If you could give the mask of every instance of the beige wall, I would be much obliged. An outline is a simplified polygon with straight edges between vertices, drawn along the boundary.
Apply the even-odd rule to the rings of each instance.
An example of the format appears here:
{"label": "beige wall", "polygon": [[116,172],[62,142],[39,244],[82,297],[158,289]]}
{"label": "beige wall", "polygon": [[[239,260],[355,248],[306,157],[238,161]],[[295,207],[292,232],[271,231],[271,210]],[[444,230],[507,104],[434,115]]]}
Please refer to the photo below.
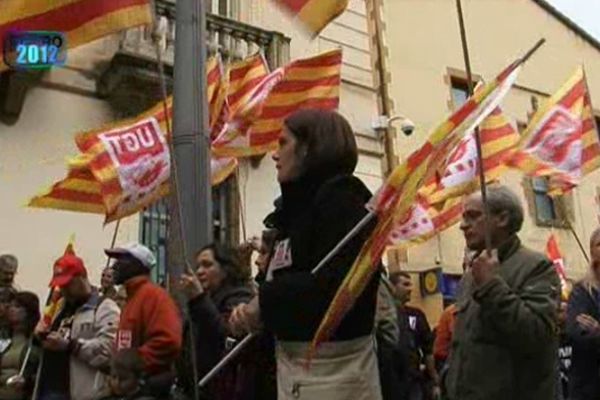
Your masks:
{"label": "beige wall", "polygon": [[[396,146],[404,157],[426,140],[426,133],[450,112],[450,88],[446,77],[449,68],[465,71],[454,1],[424,0],[384,0],[386,29],[391,77],[391,90],[395,111],[406,115],[417,124],[418,130],[410,137],[400,137]],[[567,78],[579,63],[584,63],[594,104],[600,104],[600,52],[531,0],[463,0],[473,72],[489,80],[510,62],[523,53],[543,36],[548,41],[524,67],[517,84],[526,88],[548,93],[555,91]],[[435,240],[409,249],[409,269],[430,268],[436,257],[440,257],[449,272],[460,272],[464,241],[456,227],[441,235],[441,251]],[[586,244],[590,233],[597,226],[597,208],[594,201],[597,179],[600,175],[596,173],[585,178],[579,189],[575,190],[575,230]],[[577,278],[585,272],[586,264],[571,234],[558,228],[557,232],[565,254],[569,276]],[[532,92],[522,89],[513,89],[504,103],[505,113],[516,121],[526,122]],[[521,236],[526,244],[539,250],[544,248],[550,229],[537,227],[532,217],[528,214]],[[520,194],[524,201],[521,174],[512,172],[501,180]]]}
{"label": "beige wall", "polygon": [[[103,216],[50,210],[26,208],[25,204],[30,197],[65,175],[65,158],[76,153],[73,136],[76,132],[98,126],[111,119],[107,104],[96,99],[45,88],[36,88],[31,91],[27,97],[22,116],[15,126],[0,125],[0,183],[2,190],[0,198],[0,252],[14,253],[20,261],[17,282],[23,289],[32,290],[45,299],[53,261],[62,254],[71,234],[76,234],[75,251],[86,261],[92,282],[98,282],[101,270],[106,262],[101,249],[109,246],[113,230],[113,224],[103,228]],[[137,217],[132,217],[121,223],[119,242],[136,239],[138,230]]]}

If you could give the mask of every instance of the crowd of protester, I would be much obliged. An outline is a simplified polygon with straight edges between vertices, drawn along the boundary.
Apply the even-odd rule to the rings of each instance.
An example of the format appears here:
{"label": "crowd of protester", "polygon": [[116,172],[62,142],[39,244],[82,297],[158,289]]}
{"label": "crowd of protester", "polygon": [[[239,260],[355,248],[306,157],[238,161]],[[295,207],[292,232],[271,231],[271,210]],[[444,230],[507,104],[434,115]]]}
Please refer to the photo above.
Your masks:
{"label": "crowd of protester", "polygon": [[[11,255],[0,255],[0,400],[202,399],[207,400],[345,399],[368,400],[587,400],[600,398],[600,230],[591,235],[589,276],[561,292],[560,282],[551,261],[522,245],[518,236],[524,217],[519,198],[504,186],[489,187],[487,225],[482,199],[478,193],[465,198],[462,228],[466,243],[464,274],[455,302],[447,306],[433,332],[424,311],[410,305],[413,283],[410,273],[399,271],[388,274],[382,264],[328,342],[321,344],[307,369],[309,345],[330,302],[374,226],[366,226],[318,273],[311,271],[366,214],[365,204],[372,194],[353,173],[359,158],[352,129],[344,117],[331,112],[304,110],[287,119],[275,159],[281,191],[273,212],[266,217],[264,234],[236,248],[215,242],[196,251],[194,270],[185,272],[169,289],[183,295],[178,305],[166,289],[149,279],[157,260],[151,250],[136,242],[104,251],[113,264],[104,270],[97,288],[90,282],[84,260],[68,252],[53,263],[53,275],[48,287],[60,290],[59,310],[49,319],[42,316],[39,297],[14,285],[19,260]],[[251,343],[208,384],[200,388],[197,382],[249,333],[255,335]],[[491,233],[492,252],[486,250],[486,225]],[[259,273],[252,277],[251,259]]]}

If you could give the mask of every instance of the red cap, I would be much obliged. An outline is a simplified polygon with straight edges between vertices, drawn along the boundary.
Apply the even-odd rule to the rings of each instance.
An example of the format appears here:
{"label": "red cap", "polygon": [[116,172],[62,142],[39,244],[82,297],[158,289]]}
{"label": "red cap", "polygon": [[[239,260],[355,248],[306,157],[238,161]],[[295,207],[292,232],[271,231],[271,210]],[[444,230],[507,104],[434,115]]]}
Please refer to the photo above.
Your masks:
{"label": "red cap", "polygon": [[66,254],[58,259],[55,263],[53,271],[53,277],[49,286],[61,288],[66,286],[70,283],[72,279],[78,276],[82,276],[87,277],[87,272],[82,259],[72,254]]}

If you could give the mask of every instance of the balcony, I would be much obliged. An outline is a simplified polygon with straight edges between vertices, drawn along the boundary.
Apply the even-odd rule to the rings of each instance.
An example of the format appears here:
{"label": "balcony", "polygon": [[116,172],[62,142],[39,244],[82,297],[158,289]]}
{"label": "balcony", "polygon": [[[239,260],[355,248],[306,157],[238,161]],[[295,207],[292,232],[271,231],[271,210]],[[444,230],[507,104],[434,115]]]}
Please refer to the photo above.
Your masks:
{"label": "balcony", "polygon": [[[97,81],[97,94],[107,100],[120,117],[133,116],[147,109],[161,99],[160,83],[157,62],[156,47],[151,38],[151,28],[141,27],[123,32],[119,41],[118,49],[107,68]],[[243,58],[259,50],[263,51],[271,68],[276,68],[289,60],[289,47],[290,39],[281,33],[267,30],[212,14],[207,14],[207,49],[209,56],[219,52],[226,64]],[[160,43],[167,80],[168,92],[172,91],[172,83],[174,55],[175,17],[175,5],[173,1],[157,0],[156,7],[159,18],[158,31],[162,34]]]}

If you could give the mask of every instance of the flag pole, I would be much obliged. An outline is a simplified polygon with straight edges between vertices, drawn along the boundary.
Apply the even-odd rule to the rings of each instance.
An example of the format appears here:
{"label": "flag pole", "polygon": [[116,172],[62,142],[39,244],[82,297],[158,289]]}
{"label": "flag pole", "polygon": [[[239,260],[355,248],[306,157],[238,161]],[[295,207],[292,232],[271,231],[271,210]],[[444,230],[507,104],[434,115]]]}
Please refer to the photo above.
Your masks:
{"label": "flag pole", "polygon": [[[489,227],[489,218],[490,214],[489,210],[489,206],[487,202],[487,190],[483,165],[483,160],[481,138],[478,125],[474,131],[478,161],[479,180],[484,213],[485,242],[486,250],[490,253],[492,246],[491,233]],[[468,46],[462,4],[461,0],[456,0],[457,9],[459,24],[463,54],[467,78],[468,93],[471,97],[474,92],[474,88],[469,51]]]}
{"label": "flag pole", "polygon": [[[116,223],[112,238],[110,248],[114,248],[115,246],[118,233],[120,225],[121,219],[120,217],[116,222]],[[110,266],[110,262],[111,258],[109,257],[107,257],[106,265],[105,268],[107,268]]]}
{"label": "flag pole", "polygon": [[[312,274],[316,274],[334,257],[338,254],[340,250],[366,226],[376,218],[377,214],[373,211],[369,211],[354,227],[351,231],[349,231],[346,235],[318,264],[311,272]],[[258,335],[255,332],[247,335],[214,367],[202,378],[198,384],[199,387],[203,387],[213,378],[232,360]]]}
{"label": "flag pole", "polygon": [[[485,241],[486,249],[489,252],[492,248],[491,233],[489,229],[489,206],[487,200],[487,191],[483,161],[481,138],[479,127],[477,126],[474,131],[478,160],[478,171],[481,194],[484,211]],[[469,96],[472,96],[474,92],[474,87],[466,30],[461,0],[456,0],[457,12],[458,16],[462,47],[466,73]],[[524,63],[546,42],[543,37],[521,58],[517,62]]]}

